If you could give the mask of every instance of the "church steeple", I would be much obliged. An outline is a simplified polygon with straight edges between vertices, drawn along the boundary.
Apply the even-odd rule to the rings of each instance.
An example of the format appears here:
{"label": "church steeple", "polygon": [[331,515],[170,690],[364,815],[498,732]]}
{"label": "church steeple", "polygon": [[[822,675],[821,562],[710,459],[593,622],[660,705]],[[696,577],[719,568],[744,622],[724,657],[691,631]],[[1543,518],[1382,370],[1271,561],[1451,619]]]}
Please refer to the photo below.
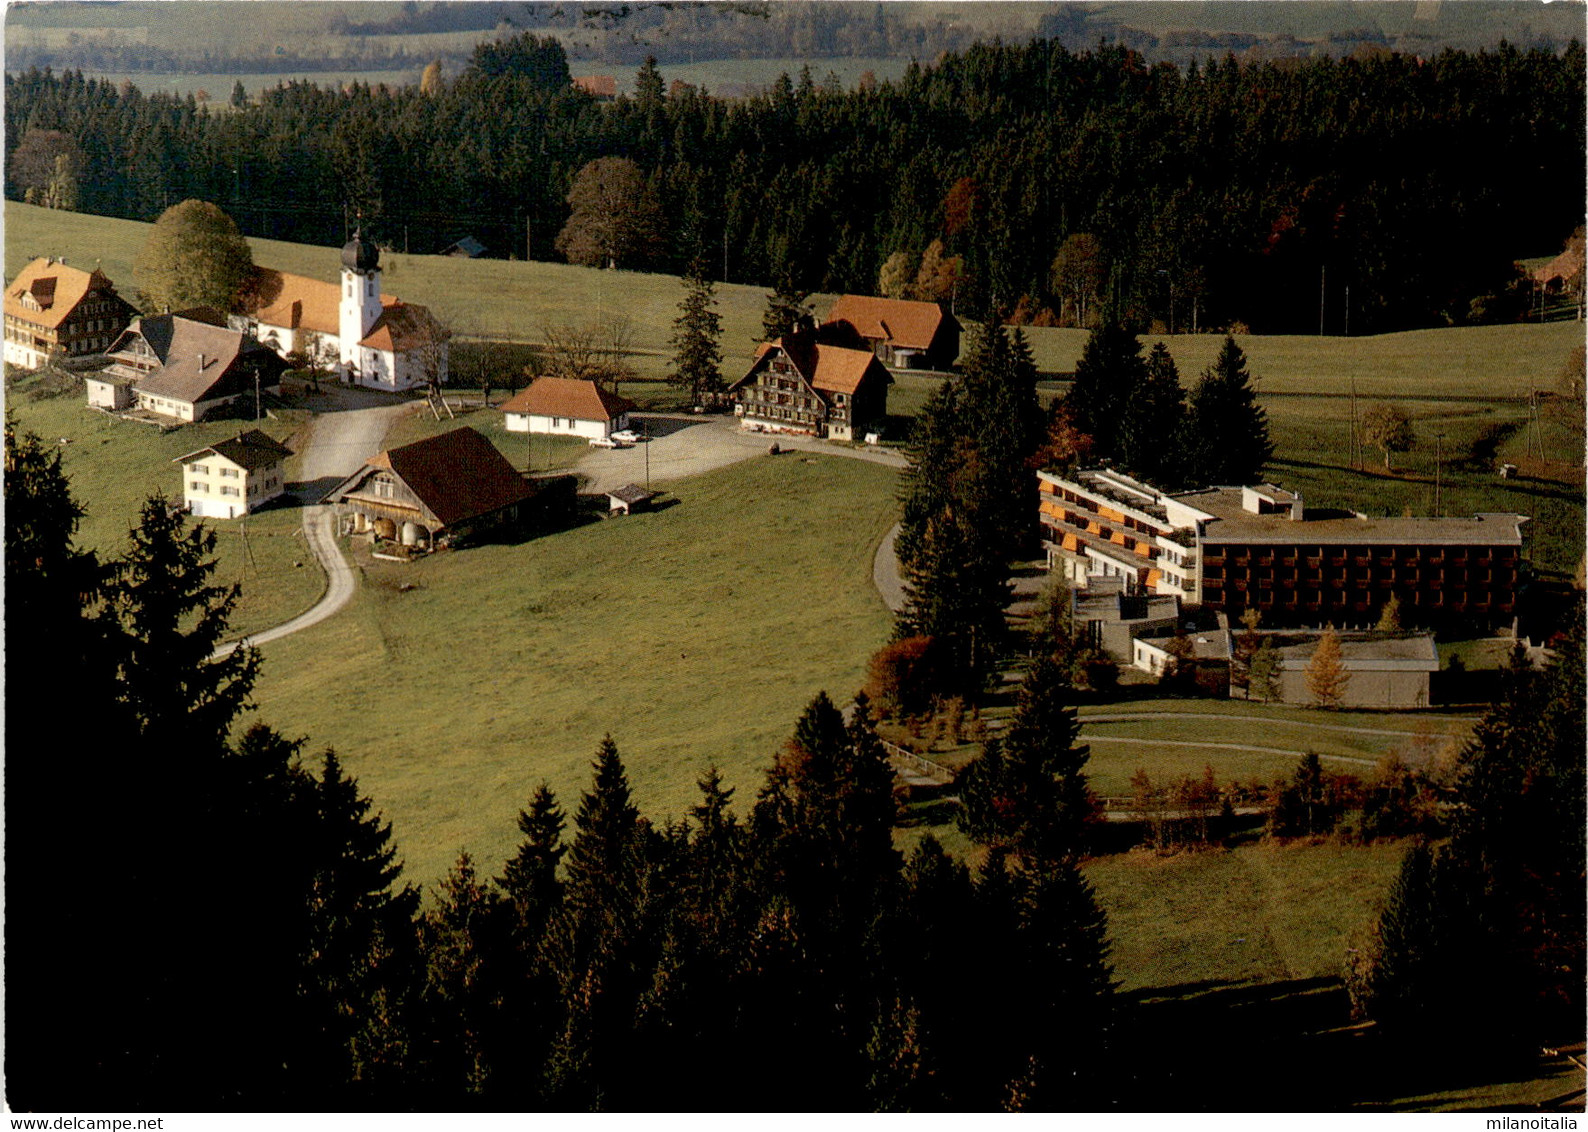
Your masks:
{"label": "church steeple", "polygon": [[356,229],[351,239],[343,248],[339,313],[340,347],[339,354],[344,373],[352,366],[364,369],[359,356],[358,343],[368,335],[381,313],[379,251],[375,243],[364,238],[360,229]]}

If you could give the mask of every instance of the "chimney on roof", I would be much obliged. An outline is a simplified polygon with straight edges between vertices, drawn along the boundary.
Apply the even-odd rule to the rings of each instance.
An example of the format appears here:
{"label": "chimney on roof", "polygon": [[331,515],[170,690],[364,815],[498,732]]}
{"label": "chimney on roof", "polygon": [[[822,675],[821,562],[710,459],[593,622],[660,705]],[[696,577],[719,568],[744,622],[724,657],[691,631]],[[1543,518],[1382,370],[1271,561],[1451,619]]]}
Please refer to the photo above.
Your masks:
{"label": "chimney on roof", "polygon": [[207,362],[205,353],[200,352],[198,355],[198,367],[201,373],[206,368]]}

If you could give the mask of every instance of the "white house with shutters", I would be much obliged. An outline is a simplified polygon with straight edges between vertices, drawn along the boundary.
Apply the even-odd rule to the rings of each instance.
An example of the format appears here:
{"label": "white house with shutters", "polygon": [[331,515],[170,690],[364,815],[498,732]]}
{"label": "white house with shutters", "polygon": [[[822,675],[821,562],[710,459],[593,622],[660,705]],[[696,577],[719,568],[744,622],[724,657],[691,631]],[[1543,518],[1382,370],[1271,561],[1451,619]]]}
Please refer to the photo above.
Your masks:
{"label": "white house with shutters", "polygon": [[203,518],[230,519],[242,517],[285,494],[285,461],[293,452],[260,430],[250,430],[237,436],[177,458],[183,469],[184,500],[189,513]]}

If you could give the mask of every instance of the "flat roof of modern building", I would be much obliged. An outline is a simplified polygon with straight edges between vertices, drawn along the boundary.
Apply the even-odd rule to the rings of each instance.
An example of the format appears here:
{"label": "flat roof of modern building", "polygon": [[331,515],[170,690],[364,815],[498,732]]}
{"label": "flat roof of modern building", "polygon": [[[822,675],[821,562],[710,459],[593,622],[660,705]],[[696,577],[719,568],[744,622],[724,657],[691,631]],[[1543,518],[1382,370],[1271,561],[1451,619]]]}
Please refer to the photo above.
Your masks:
{"label": "flat roof of modern building", "polygon": [[1259,515],[1243,509],[1241,487],[1216,487],[1178,494],[1171,497],[1214,515],[1204,528],[1203,543],[1330,544],[1522,545],[1521,527],[1530,517],[1513,513],[1482,513],[1465,517],[1398,517],[1370,518],[1327,513],[1328,517],[1293,519],[1284,513]]}
{"label": "flat roof of modern building", "polygon": [[[1439,666],[1437,647],[1433,635],[1380,636],[1375,634],[1339,634],[1339,640],[1342,664],[1349,669],[1366,671],[1383,670],[1437,671]],[[1319,634],[1309,633],[1304,635],[1274,634],[1274,648],[1288,667],[1306,667],[1317,647]]]}

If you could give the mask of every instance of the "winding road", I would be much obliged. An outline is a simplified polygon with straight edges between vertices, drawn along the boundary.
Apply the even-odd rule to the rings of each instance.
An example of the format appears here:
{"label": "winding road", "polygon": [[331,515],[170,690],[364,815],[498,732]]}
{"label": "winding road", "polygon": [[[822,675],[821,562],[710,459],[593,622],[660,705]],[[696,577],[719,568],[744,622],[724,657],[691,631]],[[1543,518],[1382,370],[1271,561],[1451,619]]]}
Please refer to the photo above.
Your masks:
{"label": "winding road", "polygon": [[334,510],[328,505],[318,502],[331,487],[357,470],[379,451],[389,427],[403,414],[412,410],[409,403],[392,404],[388,398],[371,405],[355,392],[336,390],[318,395],[344,407],[324,411],[312,419],[309,433],[300,450],[300,480],[294,483],[292,492],[303,504],[302,527],[307,544],[327,576],[327,587],[318,601],[306,611],[285,622],[221,646],[212,655],[212,660],[224,657],[243,645],[256,646],[285,637],[328,619],[347,605],[356,590],[356,575],[337,545]]}

